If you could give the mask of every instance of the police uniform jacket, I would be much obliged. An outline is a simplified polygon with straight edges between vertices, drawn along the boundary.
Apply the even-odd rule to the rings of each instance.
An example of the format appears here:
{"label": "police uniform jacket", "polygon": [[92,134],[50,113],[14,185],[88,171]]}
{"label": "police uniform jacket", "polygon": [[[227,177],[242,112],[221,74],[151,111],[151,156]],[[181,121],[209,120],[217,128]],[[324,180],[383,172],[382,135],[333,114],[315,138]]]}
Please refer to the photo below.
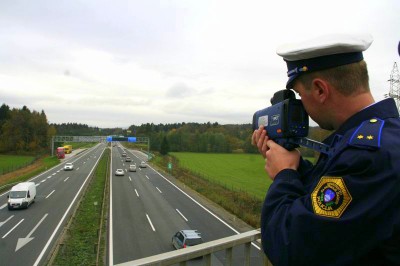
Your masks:
{"label": "police uniform jacket", "polygon": [[298,171],[286,169],[278,173],[267,194],[262,208],[261,227],[263,248],[273,265],[400,265],[400,123],[399,114],[393,99],[386,99],[368,107],[351,117],[335,132],[323,142],[331,147],[329,155],[321,154],[316,164],[312,165],[309,161],[301,159]]}

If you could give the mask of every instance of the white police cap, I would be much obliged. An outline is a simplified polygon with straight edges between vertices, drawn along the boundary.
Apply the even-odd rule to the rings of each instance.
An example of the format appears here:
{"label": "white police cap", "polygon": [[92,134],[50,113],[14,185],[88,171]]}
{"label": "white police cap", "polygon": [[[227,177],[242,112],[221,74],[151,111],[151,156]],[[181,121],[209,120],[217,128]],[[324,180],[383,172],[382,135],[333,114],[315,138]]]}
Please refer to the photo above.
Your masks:
{"label": "white police cap", "polygon": [[277,54],[283,57],[287,64],[288,70],[287,74],[289,78],[286,87],[290,89],[293,85],[293,80],[303,73],[320,70],[353,63],[363,60],[362,51],[365,51],[371,44],[373,40],[372,36],[368,34],[351,35],[347,34],[338,34],[336,35],[328,35],[302,42],[283,45],[277,48]]}

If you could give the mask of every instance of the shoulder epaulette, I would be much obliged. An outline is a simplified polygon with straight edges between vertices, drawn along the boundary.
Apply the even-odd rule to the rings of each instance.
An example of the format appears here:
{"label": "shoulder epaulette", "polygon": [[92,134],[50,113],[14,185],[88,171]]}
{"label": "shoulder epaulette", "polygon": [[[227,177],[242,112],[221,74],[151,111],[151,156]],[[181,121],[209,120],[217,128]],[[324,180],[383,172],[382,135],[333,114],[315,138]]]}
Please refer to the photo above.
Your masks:
{"label": "shoulder epaulette", "polygon": [[381,142],[381,132],[385,121],[377,118],[373,118],[363,122],[355,131],[350,139],[348,143],[351,146],[360,147],[371,148],[375,149],[380,148]]}

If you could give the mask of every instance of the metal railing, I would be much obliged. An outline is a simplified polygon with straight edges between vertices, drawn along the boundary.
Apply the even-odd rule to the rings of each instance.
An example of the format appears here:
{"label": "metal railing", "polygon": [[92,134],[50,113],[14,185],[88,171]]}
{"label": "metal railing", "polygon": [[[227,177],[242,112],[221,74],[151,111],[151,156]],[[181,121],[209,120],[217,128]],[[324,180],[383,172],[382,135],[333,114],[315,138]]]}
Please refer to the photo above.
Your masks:
{"label": "metal railing", "polygon": [[[240,245],[244,245],[244,257],[245,261],[244,265],[250,265],[250,255],[251,245],[256,241],[259,245],[261,236],[260,230],[253,230],[244,233],[219,239],[194,246],[189,248],[177,250],[152,256],[140,259],[119,264],[116,266],[129,266],[133,265],[137,266],[152,265],[169,265],[178,264],[181,266],[185,266],[187,261],[200,257],[203,257],[204,265],[211,266],[212,264],[212,255],[216,252],[225,250],[226,261],[225,265],[232,265],[233,261],[233,248]],[[262,265],[267,266],[272,266],[272,265],[264,254],[261,249],[260,254],[262,258]]]}

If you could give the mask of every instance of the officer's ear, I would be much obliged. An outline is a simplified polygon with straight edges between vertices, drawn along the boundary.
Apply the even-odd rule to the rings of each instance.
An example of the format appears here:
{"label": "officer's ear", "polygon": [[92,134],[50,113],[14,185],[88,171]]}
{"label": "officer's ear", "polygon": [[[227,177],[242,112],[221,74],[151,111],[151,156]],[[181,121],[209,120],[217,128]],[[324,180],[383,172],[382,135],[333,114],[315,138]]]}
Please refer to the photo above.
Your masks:
{"label": "officer's ear", "polygon": [[323,103],[329,98],[331,91],[331,87],[330,87],[328,82],[324,80],[319,78],[316,78],[312,80],[312,87],[311,85],[312,94],[315,100],[320,103],[322,104]]}

